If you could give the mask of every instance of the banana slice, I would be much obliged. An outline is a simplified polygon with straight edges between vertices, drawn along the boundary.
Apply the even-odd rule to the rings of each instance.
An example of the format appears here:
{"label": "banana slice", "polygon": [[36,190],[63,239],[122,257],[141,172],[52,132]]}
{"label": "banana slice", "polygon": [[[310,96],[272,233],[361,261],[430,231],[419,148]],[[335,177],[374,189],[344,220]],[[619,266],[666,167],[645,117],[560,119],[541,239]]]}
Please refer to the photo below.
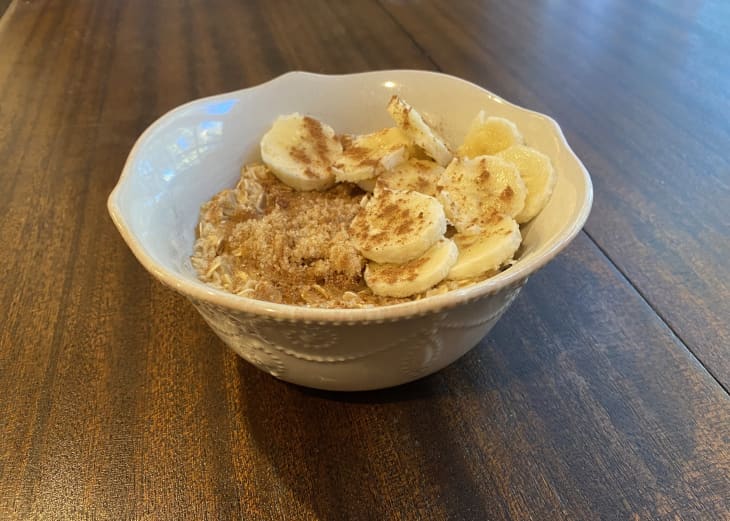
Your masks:
{"label": "banana slice", "polygon": [[369,178],[371,179],[367,179],[357,182],[356,184],[363,190],[367,192],[373,192],[376,184],[377,178]]}
{"label": "banana slice", "polygon": [[449,271],[447,278],[453,280],[461,280],[479,276],[496,269],[512,259],[522,240],[518,223],[512,217],[497,214],[487,225],[484,231],[476,235],[464,234],[456,234],[452,238],[458,248],[459,254],[456,262]]}
{"label": "banana slice", "polygon": [[400,129],[395,127],[384,129],[370,134],[354,136],[342,136],[343,150],[342,156],[334,163],[335,175],[337,182],[347,181],[355,183],[376,177],[381,172],[391,170],[408,159],[410,142]]}
{"label": "banana slice", "polygon": [[487,117],[485,111],[480,111],[473,121],[462,144],[457,151],[460,156],[472,157],[483,155],[493,155],[516,144],[522,144],[524,140],[516,125],[509,120],[499,117]]}
{"label": "banana slice", "polygon": [[493,156],[478,156],[472,159],[456,157],[446,169],[439,180],[439,192],[437,197],[442,204],[446,215],[459,233],[475,234],[485,229],[491,217],[496,213],[514,217],[523,210],[526,194],[526,188],[515,165],[499,157]]}
{"label": "banana slice", "polygon": [[420,147],[432,158],[438,163],[444,167],[449,164],[453,156],[451,151],[443,138],[425,122],[423,118],[417,111],[398,96],[393,95],[389,103],[387,109],[396,124],[414,143]]}
{"label": "banana slice", "polygon": [[498,153],[497,155],[516,165],[527,188],[527,193],[524,208],[515,218],[518,223],[526,223],[536,216],[545,206],[551,197],[557,178],[549,157],[535,149],[522,145],[514,145],[509,148]]}
{"label": "banana slice", "polygon": [[411,159],[390,171],[382,174],[376,180],[376,185],[385,188],[393,190],[411,190],[435,197],[437,193],[437,183],[444,170],[443,167],[432,161],[419,159]]}
{"label": "banana slice", "polygon": [[325,190],[331,187],[335,182],[335,175],[332,166],[342,153],[342,146],[331,127],[313,118],[296,113],[279,117],[268,132],[263,137],[260,144],[262,160],[283,183],[300,191]]}
{"label": "banana slice", "polygon": [[457,260],[458,250],[454,242],[446,238],[442,238],[422,255],[404,264],[381,264],[374,262],[368,263],[364,273],[365,282],[375,295],[392,297],[408,297],[425,291],[442,281]]}
{"label": "banana slice", "polygon": [[381,263],[391,263],[400,264],[419,257],[442,237],[446,230],[446,219],[442,206],[435,198],[412,191],[395,191],[384,189],[376,190],[351,222],[349,232],[354,245],[365,258]]}

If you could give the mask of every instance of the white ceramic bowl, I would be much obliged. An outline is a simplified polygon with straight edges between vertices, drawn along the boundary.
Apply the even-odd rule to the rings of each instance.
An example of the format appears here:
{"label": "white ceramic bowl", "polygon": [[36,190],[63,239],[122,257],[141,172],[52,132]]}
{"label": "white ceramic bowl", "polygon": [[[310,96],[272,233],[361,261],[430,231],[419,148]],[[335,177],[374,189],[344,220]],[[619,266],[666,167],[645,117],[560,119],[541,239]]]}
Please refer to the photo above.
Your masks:
{"label": "white ceramic bowl", "polygon": [[[189,298],[218,336],[244,359],[277,378],[310,387],[335,390],[363,390],[394,386],[428,375],[455,361],[482,339],[514,299],[529,275],[549,261],[574,238],[586,220],[593,200],[590,176],[570,148],[557,124],[551,118],[516,106],[471,83],[447,75],[422,71],[393,70],[337,76],[292,72],[255,87],[194,101],[167,113],[149,127],[136,142],[107,204],[113,221],[137,258],[158,280]],[[277,116],[297,111],[322,119],[340,132],[363,133],[392,125],[384,106],[395,92],[437,123],[450,143],[460,143],[472,118],[480,109],[515,121],[529,144],[549,155],[560,177],[549,205],[523,229],[523,248],[518,262],[495,277],[471,287],[409,303],[370,309],[318,309],[269,303],[228,294],[198,281],[190,260],[200,205],[220,190],[235,185],[242,164],[257,159],[259,139]]]}

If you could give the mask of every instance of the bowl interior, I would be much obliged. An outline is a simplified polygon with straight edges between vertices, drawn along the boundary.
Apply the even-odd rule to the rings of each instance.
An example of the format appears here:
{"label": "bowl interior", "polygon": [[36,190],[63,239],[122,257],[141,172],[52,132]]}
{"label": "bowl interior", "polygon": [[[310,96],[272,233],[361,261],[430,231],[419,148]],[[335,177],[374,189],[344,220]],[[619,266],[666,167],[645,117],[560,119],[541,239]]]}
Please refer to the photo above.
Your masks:
{"label": "bowl interior", "polygon": [[[193,288],[211,295],[222,293],[199,282],[189,260],[194,240],[200,205],[220,190],[233,186],[238,178],[241,164],[259,159],[258,142],[277,116],[293,112],[309,114],[328,123],[339,133],[363,133],[393,125],[385,109],[391,95],[397,93],[433,121],[452,145],[459,145],[471,121],[479,110],[514,120],[529,144],[551,157],[558,174],[558,181],[550,204],[523,231],[524,240],[519,262],[495,278],[509,278],[511,272],[522,272],[525,276],[537,266],[537,261],[569,240],[583,225],[591,203],[590,179],[552,119],[511,104],[475,85],[449,76],[421,71],[383,71],[342,76],[328,76],[299,72],[289,73],[260,86],[191,102],[163,116],[141,136],[130,155],[119,183],[110,197],[109,205],[112,216],[127,242],[144,265],[162,281],[186,292]],[[489,284],[500,284],[494,279]]]}

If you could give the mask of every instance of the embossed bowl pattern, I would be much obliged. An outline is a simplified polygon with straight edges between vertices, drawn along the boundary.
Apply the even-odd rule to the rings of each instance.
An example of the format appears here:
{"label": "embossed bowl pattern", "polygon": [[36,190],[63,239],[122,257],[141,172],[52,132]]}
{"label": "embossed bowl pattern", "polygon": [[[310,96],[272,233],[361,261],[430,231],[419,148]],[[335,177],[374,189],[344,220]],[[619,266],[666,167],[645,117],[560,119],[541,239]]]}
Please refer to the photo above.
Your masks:
{"label": "embossed bowl pattern", "polygon": [[[530,274],[544,265],[569,243],[583,226],[592,205],[592,189],[589,175],[551,118],[516,106],[475,85],[447,75],[422,71],[380,71],[337,76],[292,72],[255,87],[194,101],[165,114],[145,131],[132,149],[119,181],[108,200],[109,211],[124,240],[141,263],[157,279],[189,298],[213,331],[242,358],[279,379],[311,387],[334,390],[364,390],[394,386],[431,374],[458,359],[482,339],[514,300]],[[523,242],[518,261],[499,275],[466,288],[404,304],[366,309],[319,309],[275,304],[231,295],[199,282],[189,261],[200,205],[220,190],[234,185],[242,163],[258,159],[258,140],[276,116],[297,111],[321,118],[340,132],[367,132],[390,125],[384,106],[394,92],[401,95],[429,117],[452,143],[460,142],[473,116],[480,110],[514,120],[529,143],[549,155],[560,175],[552,199],[540,215],[523,228]]]}

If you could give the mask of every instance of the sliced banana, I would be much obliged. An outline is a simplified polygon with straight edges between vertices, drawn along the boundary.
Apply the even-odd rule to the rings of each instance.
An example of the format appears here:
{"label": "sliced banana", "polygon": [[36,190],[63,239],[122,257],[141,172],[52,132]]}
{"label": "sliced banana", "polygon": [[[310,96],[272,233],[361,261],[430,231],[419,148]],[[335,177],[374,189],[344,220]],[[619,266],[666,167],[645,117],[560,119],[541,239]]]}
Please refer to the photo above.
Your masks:
{"label": "sliced banana", "polygon": [[371,179],[367,179],[357,182],[356,184],[363,190],[367,192],[373,192],[376,184],[377,178],[369,178]]}
{"label": "sliced banana", "polygon": [[393,190],[411,190],[435,197],[437,194],[437,182],[445,169],[433,161],[418,159],[411,159],[390,171],[382,174],[376,179],[376,185],[385,188]]}
{"label": "sliced banana", "polygon": [[497,155],[516,165],[527,188],[527,193],[524,208],[515,218],[518,223],[526,223],[536,216],[545,206],[551,197],[557,178],[551,162],[548,156],[532,148],[522,145],[514,145],[509,148],[498,153]]}
{"label": "sliced banana", "polygon": [[260,143],[261,156],[263,161],[282,182],[298,190],[304,191],[329,189],[335,182],[335,174],[332,166],[342,153],[342,146],[331,127],[311,117],[296,113],[279,117],[268,132],[263,137]]}
{"label": "sliced banana", "polygon": [[504,264],[510,261],[519,247],[522,239],[518,223],[512,217],[501,215],[495,215],[482,232],[474,235],[457,233],[452,238],[458,248],[458,258],[446,277],[452,280],[460,280],[476,277],[497,269]]}
{"label": "sliced banana", "polygon": [[485,111],[480,111],[473,121],[462,144],[458,150],[458,155],[469,157],[484,155],[493,155],[516,144],[522,144],[524,141],[523,137],[515,124],[509,120],[499,117],[487,117]]}
{"label": "sliced banana", "polygon": [[494,214],[503,214],[513,217],[523,211],[526,194],[526,188],[515,165],[499,157],[493,156],[478,156],[472,159],[460,157],[455,158],[443,173],[438,183],[439,191],[437,198],[442,203],[446,216],[459,233],[476,234],[483,230]]}
{"label": "sliced banana", "polygon": [[443,237],[422,255],[404,264],[382,264],[374,262],[368,263],[364,273],[365,282],[375,295],[392,297],[408,297],[425,291],[442,281],[457,260],[458,250],[454,242]]}
{"label": "sliced banana", "polygon": [[338,182],[346,181],[355,183],[373,178],[382,172],[391,170],[407,160],[409,155],[410,141],[400,129],[395,127],[384,129],[370,134],[354,136],[342,136],[343,150],[342,156],[334,163],[335,177]]}
{"label": "sliced banana", "polygon": [[414,143],[420,147],[432,158],[438,163],[444,167],[449,164],[453,156],[451,151],[443,138],[432,128],[426,123],[421,115],[407,103],[395,94],[389,102],[387,109],[396,124]]}
{"label": "sliced banana", "polygon": [[404,263],[420,256],[441,238],[446,230],[446,219],[442,206],[435,198],[412,191],[394,191],[387,189],[376,190],[351,222],[349,229],[351,239],[358,250],[365,258],[381,263]]}

